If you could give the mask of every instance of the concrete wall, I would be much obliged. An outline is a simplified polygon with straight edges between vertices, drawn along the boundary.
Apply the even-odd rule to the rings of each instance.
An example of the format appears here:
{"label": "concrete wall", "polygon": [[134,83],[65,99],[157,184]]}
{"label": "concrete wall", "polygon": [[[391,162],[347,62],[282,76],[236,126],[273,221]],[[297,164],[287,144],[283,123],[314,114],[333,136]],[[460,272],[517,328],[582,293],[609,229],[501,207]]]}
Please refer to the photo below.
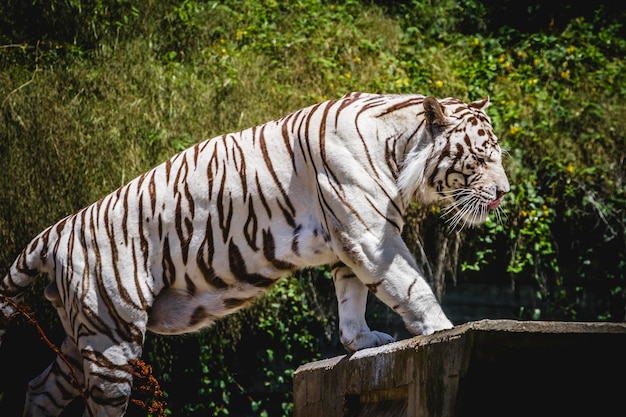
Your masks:
{"label": "concrete wall", "polygon": [[466,324],[429,336],[420,336],[383,346],[304,365],[297,370],[294,377],[294,417],[354,417],[543,416],[625,416],[626,409],[626,324],[615,323],[525,322],[506,320],[485,320]]}

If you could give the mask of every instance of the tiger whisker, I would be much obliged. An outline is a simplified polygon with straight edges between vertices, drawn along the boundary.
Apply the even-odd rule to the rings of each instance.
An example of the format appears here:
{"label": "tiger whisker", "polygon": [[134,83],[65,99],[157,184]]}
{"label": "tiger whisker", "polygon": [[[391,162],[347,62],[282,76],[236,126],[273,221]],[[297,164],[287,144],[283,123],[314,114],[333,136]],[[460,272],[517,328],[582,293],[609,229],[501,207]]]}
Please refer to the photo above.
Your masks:
{"label": "tiger whisker", "polygon": [[455,209],[466,205],[468,201],[471,201],[473,194],[467,190],[463,190],[457,191],[447,193],[453,198],[453,202],[448,205],[444,207],[444,214],[448,214]]}
{"label": "tiger whisker", "polygon": [[[454,198],[452,202],[444,207],[442,211],[442,217],[450,216],[446,221],[452,230],[456,229],[457,227],[461,230],[469,224],[476,224],[480,223],[490,214],[486,204],[482,201],[470,190],[462,189],[464,190],[450,190],[441,194]],[[496,222],[501,223],[506,215],[500,206],[493,211],[496,218]]]}
{"label": "tiger whisker", "polygon": [[472,204],[453,204],[449,207],[448,214],[450,210],[457,208],[457,210],[454,214],[448,221],[449,225],[452,230],[456,229],[462,219],[463,223],[459,230],[462,230],[467,225],[468,221],[468,214],[474,212],[474,208]]}
{"label": "tiger whisker", "polygon": [[502,224],[508,217],[506,213],[501,207],[497,207],[495,211],[496,218],[497,222],[498,223]]}

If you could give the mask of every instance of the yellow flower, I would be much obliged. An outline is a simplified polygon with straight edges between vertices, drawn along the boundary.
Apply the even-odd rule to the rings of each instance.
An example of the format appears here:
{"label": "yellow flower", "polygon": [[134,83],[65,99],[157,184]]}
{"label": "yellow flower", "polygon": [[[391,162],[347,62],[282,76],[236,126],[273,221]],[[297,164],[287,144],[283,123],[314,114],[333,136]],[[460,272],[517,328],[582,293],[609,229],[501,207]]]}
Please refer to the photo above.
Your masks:
{"label": "yellow flower", "polygon": [[569,70],[565,70],[560,73],[561,78],[566,80],[569,79],[569,74],[570,76]]}
{"label": "yellow flower", "polygon": [[399,87],[400,86],[408,86],[409,84],[409,80],[408,78],[404,78],[402,79],[398,79],[395,81],[395,85]]}
{"label": "yellow flower", "polygon": [[517,126],[511,126],[509,132],[510,134],[514,136],[515,135],[519,132],[520,128]]}
{"label": "yellow flower", "polygon": [[568,166],[567,164],[566,171],[570,174],[574,174],[575,169],[574,169],[573,165],[569,164]]}
{"label": "yellow flower", "polygon": [[444,84],[443,81],[439,80],[438,79],[435,83],[436,87],[441,88],[442,88]]}
{"label": "yellow flower", "polygon": [[350,77],[352,77],[350,73],[346,73],[345,76],[348,80],[352,78]]}
{"label": "yellow flower", "polygon": [[502,53],[499,57],[498,61],[501,63],[505,61],[505,55],[503,54]]}
{"label": "yellow flower", "polygon": [[571,45],[568,47],[566,52],[569,54],[573,54],[575,50],[575,47],[572,45]]}

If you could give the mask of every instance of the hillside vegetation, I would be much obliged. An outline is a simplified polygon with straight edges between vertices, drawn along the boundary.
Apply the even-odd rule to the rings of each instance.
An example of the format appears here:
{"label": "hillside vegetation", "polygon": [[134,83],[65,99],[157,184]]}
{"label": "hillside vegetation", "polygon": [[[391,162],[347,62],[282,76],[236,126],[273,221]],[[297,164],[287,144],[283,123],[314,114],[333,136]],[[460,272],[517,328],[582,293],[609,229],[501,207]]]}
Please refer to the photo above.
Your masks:
{"label": "hillside vegetation", "polygon": [[[503,205],[505,215],[478,228],[450,233],[436,208],[414,206],[405,234],[438,296],[460,281],[532,286],[532,302],[522,301],[513,314],[522,319],[597,320],[624,321],[626,298],[626,187],[625,181],[626,127],[626,14],[616,1],[596,2],[592,5],[479,0],[439,1],[222,1],[40,0],[28,1],[8,0],[0,13],[0,170],[3,179],[0,199],[0,265],[5,272],[22,247],[44,227],[102,197],[186,147],[205,138],[259,124],[312,104],[350,92],[417,93],[475,101],[489,94],[492,104],[488,110],[506,153],[505,163],[512,187]],[[148,337],[144,356],[165,392],[168,413],[177,416],[290,416],[292,373],[299,364],[336,351],[336,308],[328,271],[320,267],[283,282],[255,306],[201,334],[177,338]],[[0,370],[0,415],[23,393],[25,381],[42,370],[50,359],[49,353],[21,357],[33,367],[25,373],[6,352],[0,355],[0,369],[13,369],[10,374]],[[54,312],[38,291],[28,299],[44,328],[58,341],[60,334]],[[128,415],[147,415],[135,405]]]}

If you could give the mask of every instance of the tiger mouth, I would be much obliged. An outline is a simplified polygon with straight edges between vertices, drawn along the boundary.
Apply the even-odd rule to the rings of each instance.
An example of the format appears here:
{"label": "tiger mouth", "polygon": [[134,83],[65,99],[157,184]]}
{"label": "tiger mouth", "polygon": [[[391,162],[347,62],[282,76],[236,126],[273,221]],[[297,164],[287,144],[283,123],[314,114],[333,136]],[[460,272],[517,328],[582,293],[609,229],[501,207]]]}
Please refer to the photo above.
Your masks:
{"label": "tiger mouth", "polygon": [[443,209],[443,215],[449,218],[446,221],[452,229],[462,229],[467,226],[478,225],[484,222],[487,218],[490,212],[494,212],[499,216],[498,210],[502,201],[502,195],[490,196],[479,196],[467,190],[456,190],[452,195],[452,201]]}
{"label": "tiger mouth", "polygon": [[493,210],[497,208],[500,204],[501,203],[501,199],[499,197],[488,204],[487,207],[489,210]]}

